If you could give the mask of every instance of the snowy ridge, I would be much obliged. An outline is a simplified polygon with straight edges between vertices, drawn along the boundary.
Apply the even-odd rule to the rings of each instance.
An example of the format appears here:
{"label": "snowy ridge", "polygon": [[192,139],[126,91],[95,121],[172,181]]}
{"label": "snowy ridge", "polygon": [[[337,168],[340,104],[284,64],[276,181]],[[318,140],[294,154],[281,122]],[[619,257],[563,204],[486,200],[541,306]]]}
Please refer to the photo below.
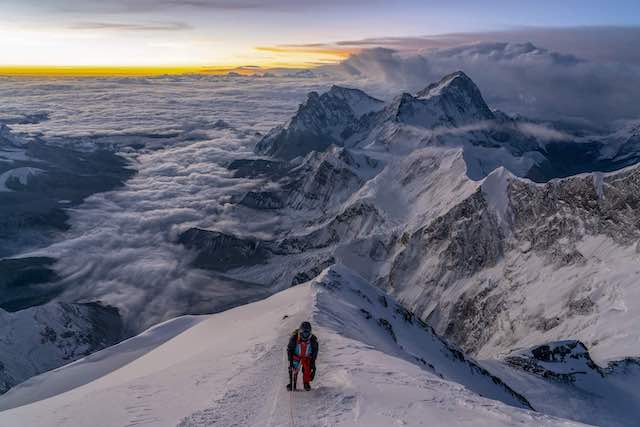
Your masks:
{"label": "snowy ridge", "polygon": [[[203,317],[173,338],[124,364],[116,362],[122,351],[135,351],[135,337],[119,351],[116,346],[100,357],[102,352],[95,355],[101,366],[112,364],[112,371],[56,396],[0,412],[0,423],[35,426],[73,426],[88,420],[97,427],[147,422],[156,425],[185,427],[211,425],[288,426],[291,415],[295,425],[320,426],[387,426],[394,423],[415,425],[425,421],[434,426],[466,425],[471,426],[571,426],[579,424],[542,415],[479,396],[472,389],[522,407],[523,401],[473,363],[456,354],[387,297],[344,268],[338,266],[326,270],[312,282],[297,286],[267,299],[218,314]],[[321,344],[317,379],[312,392],[288,394],[284,389],[286,366],[283,350],[289,334],[301,321],[310,318]],[[88,359],[39,377],[37,382],[64,383],[66,371],[91,375],[91,365]],[[27,385],[15,388],[12,393],[38,392]],[[466,387],[451,381],[455,375],[467,382]],[[176,320],[161,327],[170,330]],[[425,338],[415,339],[414,329]],[[106,404],[111,408],[107,413],[102,410]],[[11,395],[0,398],[0,404]]]}
{"label": "snowy ridge", "polygon": [[363,91],[356,89],[347,88],[335,85],[333,85],[329,91],[328,94],[347,103],[349,107],[357,118],[359,118],[369,113],[380,111],[385,103],[368,95]]}
{"label": "snowy ridge", "polygon": [[297,112],[286,125],[274,128],[255,146],[256,153],[270,155],[289,160],[299,156],[303,156],[314,150],[321,151],[332,145],[343,145],[344,140],[360,129],[366,122],[364,117],[382,109],[384,102],[371,97],[359,90],[333,86],[329,91],[320,95],[315,92],[309,93],[306,101],[300,105]]}

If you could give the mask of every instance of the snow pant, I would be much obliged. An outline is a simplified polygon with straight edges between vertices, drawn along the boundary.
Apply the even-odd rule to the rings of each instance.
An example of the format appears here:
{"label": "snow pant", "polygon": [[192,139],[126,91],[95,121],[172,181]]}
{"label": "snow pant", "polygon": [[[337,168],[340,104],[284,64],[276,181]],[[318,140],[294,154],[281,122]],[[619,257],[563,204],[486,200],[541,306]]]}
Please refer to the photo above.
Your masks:
{"label": "snow pant", "polygon": [[294,379],[298,371],[302,368],[303,379],[303,383],[306,384],[310,383],[312,381],[311,358],[309,357],[304,357],[300,358],[294,358]]}

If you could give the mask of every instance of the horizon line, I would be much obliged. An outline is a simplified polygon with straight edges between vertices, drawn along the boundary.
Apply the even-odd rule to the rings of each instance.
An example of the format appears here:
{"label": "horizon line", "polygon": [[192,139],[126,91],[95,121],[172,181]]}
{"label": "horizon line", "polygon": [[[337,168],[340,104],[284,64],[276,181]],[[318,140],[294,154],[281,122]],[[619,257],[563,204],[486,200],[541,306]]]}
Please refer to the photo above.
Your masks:
{"label": "horizon line", "polygon": [[266,72],[273,69],[312,69],[318,64],[275,64],[271,66],[248,66],[244,65],[232,66],[220,66],[204,65],[0,65],[0,76],[39,76],[43,77],[47,76],[58,77],[66,76],[71,77],[148,76],[192,74],[224,75],[230,73],[235,73],[243,75],[251,75],[261,72]]}

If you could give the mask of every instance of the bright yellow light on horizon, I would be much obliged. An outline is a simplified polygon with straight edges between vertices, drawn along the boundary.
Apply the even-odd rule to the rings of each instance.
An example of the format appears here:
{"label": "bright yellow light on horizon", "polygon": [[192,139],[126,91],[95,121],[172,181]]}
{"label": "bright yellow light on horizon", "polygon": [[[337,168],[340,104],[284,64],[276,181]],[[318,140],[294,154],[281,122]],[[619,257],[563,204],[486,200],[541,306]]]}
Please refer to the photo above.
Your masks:
{"label": "bright yellow light on horizon", "polygon": [[49,29],[20,29],[0,28],[0,75],[47,75],[92,76],[115,75],[146,75],[200,73],[222,74],[232,71],[249,74],[249,70],[238,68],[249,64],[264,69],[277,67],[290,68],[306,68],[325,63],[335,63],[345,58],[350,53],[341,49],[326,49],[290,47],[255,47],[245,44],[217,41],[186,34],[172,35],[171,39],[166,35],[143,33],[122,33],[96,30],[88,31]]}

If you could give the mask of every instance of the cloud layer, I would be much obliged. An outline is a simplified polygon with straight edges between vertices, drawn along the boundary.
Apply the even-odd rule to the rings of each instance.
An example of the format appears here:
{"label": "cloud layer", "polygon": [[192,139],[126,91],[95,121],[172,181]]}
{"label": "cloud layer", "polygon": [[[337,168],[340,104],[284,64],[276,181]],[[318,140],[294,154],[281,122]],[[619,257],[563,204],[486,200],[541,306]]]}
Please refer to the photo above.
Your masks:
{"label": "cloud layer", "polygon": [[536,118],[574,120],[607,124],[615,120],[640,118],[640,67],[633,64],[592,61],[538,47],[530,43],[485,42],[430,50],[419,54],[402,52],[384,48],[368,49],[350,57],[340,65],[326,67],[327,72],[346,78],[360,79],[362,85],[383,87],[388,91],[395,92],[399,90],[416,91],[437,80],[443,75],[458,70],[463,70],[477,83],[490,106],[512,113],[518,113]]}
{"label": "cloud layer", "polygon": [[328,5],[345,4],[365,4],[369,2],[364,0],[350,0],[346,1],[330,0],[321,3],[291,0],[272,0],[267,2],[260,0],[112,0],[108,1],[92,0],[55,0],[47,3],[49,8],[70,12],[124,13],[129,12],[151,12],[175,9],[190,9],[227,11],[242,10],[271,10],[297,11],[324,7]]}
{"label": "cloud layer", "polygon": [[133,31],[137,32],[142,31],[158,32],[171,31],[182,31],[192,29],[192,26],[182,22],[134,23],[108,22],[89,21],[84,22],[78,22],[71,25],[67,28],[74,30],[91,31],[99,30],[120,31]]}
{"label": "cloud layer", "polygon": [[[56,270],[64,279],[67,291],[59,298],[76,301],[100,300],[118,306],[132,330],[138,331],[159,321],[185,313],[212,312],[266,295],[266,287],[211,276],[190,266],[192,254],[176,243],[177,234],[192,226],[201,226],[241,234],[267,233],[273,226],[273,218],[231,216],[230,198],[262,185],[262,181],[233,177],[224,165],[231,160],[250,156],[257,132],[264,132],[288,118],[309,90],[326,90],[325,83],[309,79],[217,77],[213,76],[178,76],[157,78],[68,79],[0,79],[0,89],[6,96],[5,117],[19,116],[35,111],[48,111],[48,121],[11,125],[16,130],[42,134],[44,138],[57,143],[89,148],[96,144],[115,144],[131,159],[138,173],[120,190],[90,196],[84,204],[70,211],[72,229],[56,243],[35,253],[57,258]],[[127,147],[141,142],[147,146],[141,150]],[[224,120],[230,127],[217,120]]]}

